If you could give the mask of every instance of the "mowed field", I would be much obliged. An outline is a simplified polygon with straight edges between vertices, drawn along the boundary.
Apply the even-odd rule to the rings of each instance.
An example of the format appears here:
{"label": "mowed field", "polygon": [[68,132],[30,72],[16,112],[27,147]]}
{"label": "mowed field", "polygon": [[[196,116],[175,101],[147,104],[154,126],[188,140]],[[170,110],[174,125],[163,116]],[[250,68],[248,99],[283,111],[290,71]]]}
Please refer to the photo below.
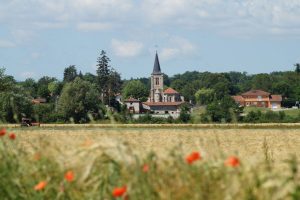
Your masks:
{"label": "mowed field", "polygon": [[184,128],[176,127],[160,128],[155,126],[144,128],[95,128],[81,127],[76,125],[72,127],[15,129],[22,146],[26,147],[28,143],[33,143],[38,146],[40,141],[46,141],[59,147],[66,152],[72,150],[86,146],[100,145],[111,151],[120,151],[119,147],[126,144],[135,154],[144,155],[152,151],[160,157],[168,156],[169,152],[174,149],[181,149],[183,154],[192,151],[201,151],[204,157],[211,158],[224,154],[238,155],[244,159],[249,160],[259,159],[263,157],[267,146],[268,150],[274,161],[285,159],[292,154],[300,157],[300,129],[296,128],[254,128],[256,129],[246,128],[239,129],[233,128]]}

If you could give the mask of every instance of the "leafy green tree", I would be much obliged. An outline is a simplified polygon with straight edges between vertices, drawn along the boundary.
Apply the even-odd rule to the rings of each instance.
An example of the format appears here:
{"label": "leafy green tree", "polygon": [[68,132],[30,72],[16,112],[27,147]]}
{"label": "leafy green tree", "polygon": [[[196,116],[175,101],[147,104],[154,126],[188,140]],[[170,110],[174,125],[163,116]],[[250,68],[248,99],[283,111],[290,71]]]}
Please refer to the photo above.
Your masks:
{"label": "leafy green tree", "polygon": [[198,90],[195,95],[196,100],[198,104],[202,105],[206,105],[212,102],[214,98],[214,95],[215,93],[213,89],[207,89],[203,88],[199,90]]}
{"label": "leafy green tree", "polygon": [[272,88],[273,81],[270,75],[266,74],[258,74],[254,76],[252,80],[252,89],[260,89],[266,91],[270,91]]}
{"label": "leafy green tree", "polygon": [[52,77],[45,76],[41,78],[40,78],[37,83],[38,88],[37,89],[37,96],[43,98],[47,98],[45,99],[49,100],[51,95],[48,86],[51,82],[57,81],[57,79]]}
{"label": "leafy green tree", "polygon": [[220,100],[216,100],[216,99],[210,104],[207,106],[206,113],[210,118],[213,122],[234,122],[238,121],[242,112],[242,108],[237,105],[231,97],[227,95],[228,96],[226,96]]}
{"label": "leafy green tree", "polygon": [[58,110],[62,113],[66,120],[72,119],[75,123],[83,123],[88,122],[93,119],[95,120],[100,119],[103,117],[104,110],[100,102],[100,97],[95,86],[89,82],[81,79],[78,76],[74,81],[66,84],[65,85],[62,91],[61,96],[59,100]]}
{"label": "leafy green tree", "polygon": [[4,122],[15,123],[20,122],[22,117],[31,117],[32,111],[32,104],[31,99],[21,88],[16,86],[11,91],[1,92],[0,93],[0,121]]}
{"label": "leafy green tree", "polygon": [[184,123],[185,123],[189,122],[191,118],[190,111],[190,106],[189,108],[188,104],[185,104],[181,105],[180,109],[181,111],[179,116],[179,120]]}
{"label": "leafy green tree", "polygon": [[54,113],[55,107],[54,109],[54,104],[48,103],[46,104],[37,104],[33,105],[33,116],[36,121],[42,123],[56,122],[57,120],[58,119],[53,119],[51,118],[55,112]]}
{"label": "leafy green tree", "polygon": [[146,101],[147,98],[149,94],[149,92],[146,87],[141,81],[137,80],[132,80],[128,82],[127,82],[125,86],[122,91],[123,98],[126,99],[130,97],[136,98],[137,99],[141,99],[141,101]]}
{"label": "leafy green tree", "polygon": [[83,75],[83,80],[87,81],[93,84],[95,84],[97,82],[97,78],[94,74],[90,73],[85,73],[87,74]]}
{"label": "leafy green tree", "polygon": [[185,85],[181,90],[178,91],[184,96],[186,101],[190,101],[194,102],[196,101],[195,98],[195,93],[199,90],[201,86],[201,82],[199,80],[195,80],[195,81],[190,82],[186,84]]}
{"label": "leafy green tree", "polygon": [[48,101],[51,95],[50,94],[49,88],[48,90],[48,85],[42,85],[38,87],[38,92],[37,90],[38,97],[46,98]]}
{"label": "leafy green tree", "polygon": [[215,97],[218,99],[222,99],[227,95],[229,95],[229,82],[227,81],[222,82],[224,81],[220,82],[217,82],[213,87],[214,92],[215,90]]}
{"label": "leafy green tree", "polygon": [[274,88],[272,90],[274,94],[279,94],[284,96],[285,97],[289,97],[292,92],[293,89],[291,87],[288,83],[281,81],[282,82],[278,82],[274,83],[272,87]]}
{"label": "leafy green tree", "polygon": [[255,111],[251,111],[245,116],[244,121],[244,122],[251,123],[256,123],[260,121],[262,116],[262,115],[261,111],[253,112]]}
{"label": "leafy green tree", "polygon": [[176,80],[175,80],[171,82],[171,86],[169,86],[175,89],[175,90],[180,91],[183,89],[186,84],[187,83],[183,81],[185,80],[178,79]]}
{"label": "leafy green tree", "polygon": [[50,82],[48,85],[48,91],[50,92],[50,96],[55,96],[59,95],[62,89],[62,84],[58,81],[52,81],[54,82]]}
{"label": "leafy green tree", "polygon": [[35,80],[31,78],[26,79],[23,83],[22,81],[21,85],[24,89],[27,94],[33,98],[36,98],[37,96],[37,90],[38,86]]}
{"label": "leafy green tree", "polygon": [[70,65],[70,66],[64,69],[64,73],[63,80],[64,83],[71,82],[78,76],[76,67],[74,66],[76,65]]}
{"label": "leafy green tree", "polygon": [[11,90],[14,86],[16,83],[12,76],[7,76],[5,73],[5,68],[0,68],[0,92],[7,91]]}

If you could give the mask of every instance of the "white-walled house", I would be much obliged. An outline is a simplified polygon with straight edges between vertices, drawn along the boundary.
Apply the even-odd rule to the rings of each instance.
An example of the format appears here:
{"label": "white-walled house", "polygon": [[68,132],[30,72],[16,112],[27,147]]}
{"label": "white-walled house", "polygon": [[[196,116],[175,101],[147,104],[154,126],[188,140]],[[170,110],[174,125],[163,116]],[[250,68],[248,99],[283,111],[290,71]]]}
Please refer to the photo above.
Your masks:
{"label": "white-walled house", "polygon": [[124,102],[127,107],[127,108],[130,112],[130,113],[134,114],[138,114],[141,113],[141,107],[142,109],[141,101],[137,99],[131,98],[128,99],[124,101]]}

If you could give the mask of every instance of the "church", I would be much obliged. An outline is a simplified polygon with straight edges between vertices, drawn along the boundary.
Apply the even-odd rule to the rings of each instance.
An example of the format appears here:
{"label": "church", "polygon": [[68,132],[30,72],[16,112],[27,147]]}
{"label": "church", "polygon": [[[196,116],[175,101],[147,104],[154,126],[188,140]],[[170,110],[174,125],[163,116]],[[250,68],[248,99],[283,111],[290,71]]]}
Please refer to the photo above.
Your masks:
{"label": "church", "polygon": [[147,112],[156,115],[160,115],[166,117],[170,116],[174,118],[178,118],[180,114],[180,106],[185,103],[183,95],[182,97],[179,92],[178,92],[172,88],[168,88],[164,90],[164,86],[163,83],[164,81],[157,52],[156,52],[154,64],[153,71],[151,75],[151,87],[149,96],[148,101],[144,102],[140,102],[139,100],[131,98],[124,101],[124,102],[131,113],[138,114]]}

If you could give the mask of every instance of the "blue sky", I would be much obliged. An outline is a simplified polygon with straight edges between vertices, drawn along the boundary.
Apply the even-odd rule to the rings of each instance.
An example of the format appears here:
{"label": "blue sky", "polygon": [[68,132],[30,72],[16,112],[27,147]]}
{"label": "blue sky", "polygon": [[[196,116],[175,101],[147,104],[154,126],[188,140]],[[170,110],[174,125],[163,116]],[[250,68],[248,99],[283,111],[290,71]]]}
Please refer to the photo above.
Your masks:
{"label": "blue sky", "polygon": [[146,0],[140,1],[132,0],[0,0],[0,66],[6,68],[8,74],[14,75],[17,80],[23,80],[29,77],[38,78],[44,75],[53,76],[61,79],[64,68],[70,65],[76,65],[83,73],[88,72],[95,73],[96,60],[101,50],[105,49],[112,62],[112,66],[125,78],[149,76],[153,66],[155,50],[158,51],[163,72],[172,75],[190,70],[218,72],[233,71],[245,71],[251,74],[276,71],[293,70],[293,64],[300,62],[300,0]]}

